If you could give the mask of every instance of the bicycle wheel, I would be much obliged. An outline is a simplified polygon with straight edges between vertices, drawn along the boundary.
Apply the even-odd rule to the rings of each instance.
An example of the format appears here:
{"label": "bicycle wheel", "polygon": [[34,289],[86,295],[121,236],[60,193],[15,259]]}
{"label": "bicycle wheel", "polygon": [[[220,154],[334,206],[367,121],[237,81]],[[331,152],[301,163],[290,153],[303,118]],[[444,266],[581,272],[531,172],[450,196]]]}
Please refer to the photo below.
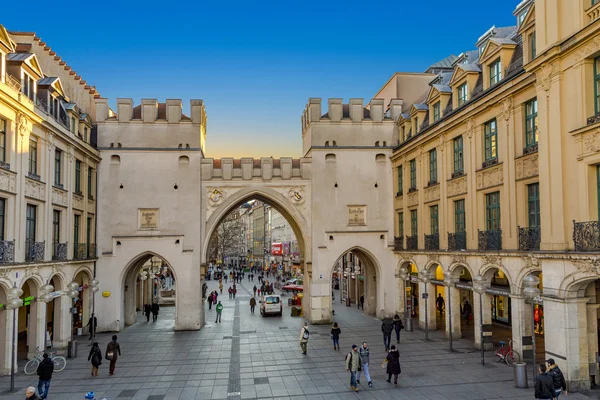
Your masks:
{"label": "bicycle wheel", "polygon": [[67,362],[65,358],[61,356],[57,356],[52,359],[52,360],[54,364],[54,371],[56,372],[60,372],[65,369]]}
{"label": "bicycle wheel", "polygon": [[35,374],[39,365],[39,360],[35,359],[28,361],[24,368],[24,372],[26,375],[30,375]]}
{"label": "bicycle wheel", "polygon": [[520,361],[520,356],[518,352],[514,350],[512,350],[507,354],[506,359],[506,363],[511,366]]}

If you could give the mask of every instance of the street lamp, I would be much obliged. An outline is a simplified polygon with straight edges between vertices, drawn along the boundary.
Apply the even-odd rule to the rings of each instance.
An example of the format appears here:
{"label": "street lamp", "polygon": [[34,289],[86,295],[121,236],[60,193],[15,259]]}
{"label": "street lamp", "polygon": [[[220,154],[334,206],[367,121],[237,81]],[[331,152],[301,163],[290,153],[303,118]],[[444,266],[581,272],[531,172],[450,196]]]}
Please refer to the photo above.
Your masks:
{"label": "street lamp", "polygon": [[444,275],[444,284],[448,290],[448,309],[449,333],[449,351],[452,352],[453,350],[452,322],[452,310],[451,306],[452,304],[451,293],[454,286],[458,281],[457,277],[448,270]]}
{"label": "street lamp", "polygon": [[434,276],[433,272],[428,271],[424,271],[424,272],[420,274],[419,279],[424,285],[424,292],[423,297],[425,301],[425,328],[426,340],[429,340],[429,336],[428,315],[428,285],[431,280]]}
{"label": "street lamp", "polygon": [[11,381],[10,392],[14,391],[15,387],[14,388],[15,366],[16,362],[17,332],[16,315],[18,308],[23,305],[23,300],[19,298],[23,293],[22,289],[17,288],[15,283],[13,288],[9,289],[7,293],[7,303],[6,308],[9,310],[13,310],[13,333],[12,344],[11,367]]}
{"label": "street lamp", "polygon": [[[95,318],[95,295],[99,290],[99,281],[95,278],[90,282],[89,286],[89,290],[93,293],[92,302],[92,318]],[[95,335],[97,327],[94,319],[92,319],[91,330],[92,328],[92,346],[95,340]]]}
{"label": "street lamp", "polygon": [[79,295],[79,285],[76,281],[71,281],[67,286],[68,290],[64,294],[72,299],[71,316],[71,339],[69,345],[69,350],[68,354],[69,358],[75,358],[74,339],[73,335],[74,315],[76,311],[75,306],[75,300]]}
{"label": "street lamp", "polygon": [[539,278],[532,274],[530,274],[524,278],[523,283],[525,287],[523,290],[523,295],[530,299],[531,304],[532,316],[532,349],[533,353],[532,357],[533,371],[533,378],[537,377],[536,360],[536,353],[535,330],[534,300],[534,299],[540,295],[540,291],[538,287],[540,281]]}
{"label": "street lamp", "polygon": [[407,268],[403,266],[404,267],[400,267],[397,277],[401,279],[404,283],[404,295],[405,323],[405,328],[407,332],[412,332],[412,316],[408,306],[407,290],[407,281],[409,278],[409,274]]}
{"label": "street lamp", "polygon": [[483,325],[483,300],[482,296],[486,291],[488,284],[487,280],[481,275],[478,275],[473,278],[472,283],[474,292],[479,293],[480,321],[480,335],[481,357],[481,361],[483,367],[485,364],[484,346]]}

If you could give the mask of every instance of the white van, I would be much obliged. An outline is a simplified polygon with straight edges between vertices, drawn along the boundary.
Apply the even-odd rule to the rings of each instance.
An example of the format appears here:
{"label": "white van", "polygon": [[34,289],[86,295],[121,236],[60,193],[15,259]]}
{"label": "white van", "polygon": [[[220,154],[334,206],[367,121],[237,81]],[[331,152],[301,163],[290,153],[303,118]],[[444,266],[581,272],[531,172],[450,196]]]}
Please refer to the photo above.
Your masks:
{"label": "white van", "polygon": [[264,295],[260,301],[260,312],[263,317],[267,315],[272,314],[282,316],[282,301],[280,295]]}

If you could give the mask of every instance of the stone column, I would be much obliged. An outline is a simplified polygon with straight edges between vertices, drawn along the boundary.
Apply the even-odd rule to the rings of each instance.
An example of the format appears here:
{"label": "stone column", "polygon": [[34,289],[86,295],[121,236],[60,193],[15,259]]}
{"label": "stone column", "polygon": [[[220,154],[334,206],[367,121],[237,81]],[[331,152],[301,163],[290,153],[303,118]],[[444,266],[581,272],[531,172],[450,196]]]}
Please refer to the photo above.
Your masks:
{"label": "stone column", "polygon": [[428,327],[431,332],[437,328],[436,318],[435,297],[435,286],[430,283],[424,284],[423,282],[419,282],[419,325],[420,328],[425,329],[426,300],[421,297],[425,292],[425,285],[427,285],[428,300],[427,301],[427,309]]}
{"label": "stone column", "polygon": [[532,317],[531,304],[527,304],[525,301],[525,297],[521,295],[511,295],[511,308],[512,330],[512,337],[514,344],[514,349],[523,357],[523,349],[522,336],[531,336],[532,332]]}
{"label": "stone column", "polygon": [[54,315],[56,319],[54,324],[53,341],[54,348],[66,348],[70,339],[71,319],[70,309],[72,301],[70,297],[63,295],[54,300]]}
{"label": "stone column", "polygon": [[[460,305],[461,307],[460,291],[455,287],[446,287],[446,292],[449,298],[446,299],[445,326],[446,324],[445,334],[449,339],[450,333],[450,318],[452,318],[452,336],[453,340],[459,339],[462,337],[461,326],[461,320]],[[451,314],[448,312],[450,303],[451,301]]]}
{"label": "stone column", "polygon": [[[0,375],[9,375],[11,370],[12,345],[13,339],[13,313],[16,311],[4,309],[3,311],[0,311],[0,361]],[[16,315],[18,320],[18,311]]]}
{"label": "stone column", "polygon": [[[475,348],[481,349],[481,325],[480,327],[482,316],[480,312],[480,295],[475,293],[473,300],[473,309],[475,329],[474,328],[475,340],[474,339]],[[492,320],[491,309],[490,305],[491,301],[491,296],[485,292],[482,296],[483,305],[482,309],[483,313],[483,324],[491,324]],[[486,348],[491,347],[491,345],[487,345]]]}
{"label": "stone column", "polygon": [[549,322],[545,326],[545,344],[546,356],[554,358],[561,368],[567,381],[568,391],[581,391],[590,389],[589,368],[590,350],[588,346],[588,309],[587,304],[590,298],[553,299],[545,297],[544,302],[545,319]]}
{"label": "stone column", "polygon": [[46,303],[36,301],[31,303],[30,307],[29,324],[27,331],[28,353],[28,358],[33,358],[37,353],[37,347],[42,351],[45,347],[45,332],[46,310]]}
{"label": "stone column", "polygon": [[598,368],[598,342],[597,338],[598,332],[598,322],[597,311],[600,306],[600,304],[587,304],[587,334],[589,354],[588,353],[589,375],[594,376],[597,384],[599,379]]}
{"label": "stone column", "polygon": [[308,310],[308,317],[313,324],[318,323],[330,323],[332,318],[331,311],[331,284],[330,279],[324,279],[320,278],[312,281],[310,285],[310,296],[305,296],[303,302],[304,313],[307,314]]}

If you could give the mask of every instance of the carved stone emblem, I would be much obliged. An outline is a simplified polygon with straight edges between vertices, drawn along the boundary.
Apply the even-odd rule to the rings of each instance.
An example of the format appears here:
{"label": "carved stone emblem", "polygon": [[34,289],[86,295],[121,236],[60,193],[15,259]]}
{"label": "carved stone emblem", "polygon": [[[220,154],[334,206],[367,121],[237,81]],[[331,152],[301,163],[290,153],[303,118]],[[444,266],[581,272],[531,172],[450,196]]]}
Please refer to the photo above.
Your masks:
{"label": "carved stone emblem", "polygon": [[466,255],[460,254],[455,254],[453,257],[452,264],[460,264],[467,265],[467,259]]}
{"label": "carved stone emblem", "polygon": [[584,139],[584,148],[586,152],[596,152],[600,151],[600,130],[596,130],[594,133],[587,135]]}
{"label": "carved stone emblem", "polygon": [[531,254],[524,256],[522,256],[523,261],[525,262],[526,268],[530,269],[535,268],[541,268],[541,260],[538,259],[535,255]]}
{"label": "carved stone emblem", "polygon": [[209,203],[212,207],[217,206],[224,200],[225,196],[222,190],[218,188],[208,188],[208,193]]}
{"label": "carved stone emblem", "polygon": [[551,87],[551,77],[554,70],[554,64],[549,64],[547,63],[542,66],[536,74],[536,79],[538,84],[542,87],[544,91],[548,92]]}
{"label": "carved stone emblem", "polygon": [[6,268],[4,269],[0,269],[0,279],[10,279],[10,275],[12,270],[11,268]]}
{"label": "carved stone emblem", "polygon": [[483,257],[484,261],[483,265],[494,265],[503,267],[502,260],[502,259],[499,255],[493,254],[484,254]]}
{"label": "carved stone emblem", "polygon": [[467,136],[470,141],[476,129],[475,126],[475,120],[474,118],[470,118],[466,121],[467,129]]}
{"label": "carved stone emblem", "polygon": [[294,205],[302,205],[306,201],[305,197],[304,188],[299,186],[295,186],[291,188],[290,187],[288,194],[288,196]]}
{"label": "carved stone emblem", "polygon": [[600,275],[600,259],[588,259],[586,260],[572,260],[573,264],[580,272],[584,273]]}
{"label": "carved stone emblem", "polygon": [[502,107],[501,116],[505,121],[509,120],[511,116],[513,108],[513,98],[511,97],[506,97],[502,103]]}
{"label": "carved stone emblem", "polygon": [[27,117],[23,114],[18,114],[17,117],[17,121],[18,131],[21,136],[24,136],[27,132],[28,121]]}

